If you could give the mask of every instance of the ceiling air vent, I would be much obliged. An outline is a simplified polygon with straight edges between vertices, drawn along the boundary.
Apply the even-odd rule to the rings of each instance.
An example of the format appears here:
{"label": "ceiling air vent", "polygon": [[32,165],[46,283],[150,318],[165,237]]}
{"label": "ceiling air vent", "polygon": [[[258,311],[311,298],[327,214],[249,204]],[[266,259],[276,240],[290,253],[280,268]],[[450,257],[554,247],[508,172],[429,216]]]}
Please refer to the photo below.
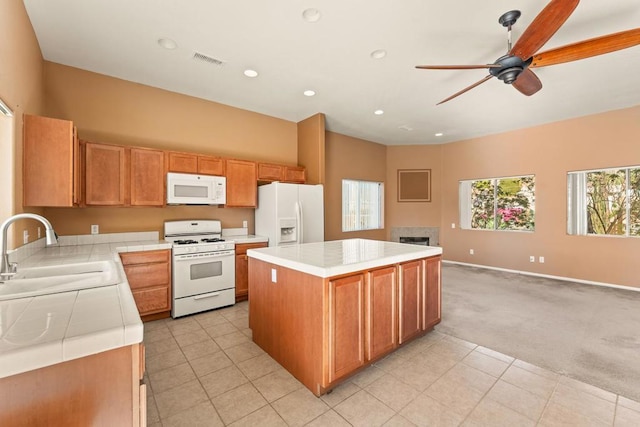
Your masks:
{"label": "ceiling air vent", "polygon": [[204,62],[219,66],[223,66],[225,62],[221,60],[212,57],[198,52],[195,52],[193,58],[195,60]]}

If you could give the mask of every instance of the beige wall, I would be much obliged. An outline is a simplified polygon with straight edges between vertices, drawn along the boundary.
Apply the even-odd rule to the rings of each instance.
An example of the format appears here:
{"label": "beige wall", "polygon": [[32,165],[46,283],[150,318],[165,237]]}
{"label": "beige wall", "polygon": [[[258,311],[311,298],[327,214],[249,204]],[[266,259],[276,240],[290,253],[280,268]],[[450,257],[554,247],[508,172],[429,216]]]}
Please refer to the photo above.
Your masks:
{"label": "beige wall", "polygon": [[297,124],[298,140],[298,165],[306,167],[307,183],[312,184],[325,184],[325,145],[325,114],[318,113],[302,121]]}
{"label": "beige wall", "polygon": [[[14,118],[1,117],[0,148],[0,223],[15,213],[22,212],[22,113],[40,114],[43,107],[43,95],[42,58],[38,43],[22,2],[18,0],[5,0],[0,3],[0,27],[3,31],[3,35],[0,39],[0,98],[13,110]],[[22,244],[22,230],[28,230],[32,241],[37,237],[37,223],[29,220],[16,223],[12,226],[10,236],[15,236],[15,245],[12,241],[8,247],[14,247]],[[30,209],[31,212],[41,213],[36,209]]]}
{"label": "beige wall", "polygon": [[[478,264],[636,287],[640,287],[640,276],[637,268],[640,239],[593,236],[570,236],[566,234],[566,176],[568,171],[634,165],[640,165],[640,106],[604,113],[491,136],[442,145],[442,197],[441,240],[445,259]],[[458,206],[458,181],[466,179],[484,178],[528,174],[536,174],[536,228],[534,233],[514,232],[495,232],[459,229]],[[529,255],[545,257],[545,264],[529,263]],[[469,249],[474,249],[475,255],[469,255]],[[455,229],[450,228],[451,223],[457,224]]]}
{"label": "beige wall", "polygon": [[342,179],[353,179],[384,182],[386,178],[386,158],[387,146],[331,132],[326,132],[326,173],[325,196],[325,240],[333,240],[351,238],[362,238],[386,240],[386,229],[343,233],[342,228],[341,210],[342,202]]}
{"label": "beige wall", "polygon": [[[297,165],[297,127],[295,123],[224,105],[45,61],[46,116],[74,120],[81,139],[94,141],[201,153]],[[98,224],[102,233],[130,231],[161,230],[164,220],[198,218],[221,219],[224,227],[241,227],[243,219],[249,221],[249,229],[253,230],[254,214],[252,209],[205,207],[169,207],[165,209],[142,208],[45,209],[45,214],[51,221],[59,234],[88,234],[91,224]]]}
{"label": "beige wall", "polygon": [[[387,169],[385,190],[386,194],[386,223],[388,232],[387,239],[390,238],[390,228],[395,227],[405,227],[409,226],[422,227],[439,227],[441,222],[441,204],[442,196],[441,192],[442,178],[442,145],[425,145],[421,146],[387,146]],[[397,177],[399,169],[431,169],[431,202],[398,202],[398,181]]]}

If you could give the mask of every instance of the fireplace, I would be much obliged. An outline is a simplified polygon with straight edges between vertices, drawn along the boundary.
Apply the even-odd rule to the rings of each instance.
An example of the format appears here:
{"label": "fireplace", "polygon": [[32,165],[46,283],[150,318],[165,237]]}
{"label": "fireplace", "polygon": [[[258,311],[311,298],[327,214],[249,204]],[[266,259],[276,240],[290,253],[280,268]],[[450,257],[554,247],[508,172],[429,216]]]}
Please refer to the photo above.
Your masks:
{"label": "fireplace", "polygon": [[402,243],[421,245],[425,246],[429,246],[429,237],[423,236],[424,237],[408,236],[400,236],[399,238],[399,242]]}

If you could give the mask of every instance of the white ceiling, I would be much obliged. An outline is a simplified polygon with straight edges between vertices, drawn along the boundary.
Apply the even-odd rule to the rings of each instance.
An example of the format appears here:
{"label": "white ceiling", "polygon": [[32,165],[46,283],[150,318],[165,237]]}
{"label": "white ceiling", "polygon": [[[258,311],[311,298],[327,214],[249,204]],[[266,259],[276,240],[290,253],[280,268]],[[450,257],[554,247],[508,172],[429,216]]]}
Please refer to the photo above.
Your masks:
{"label": "white ceiling", "polygon": [[[46,60],[262,113],[295,122],[319,112],[326,114],[328,130],[388,145],[442,143],[511,130],[640,104],[640,46],[585,60],[536,69],[544,89],[528,98],[495,78],[445,104],[436,107],[436,103],[487,75],[487,70],[440,71],[414,69],[418,64],[487,64],[506,53],[506,30],[498,22],[499,15],[516,8],[523,13],[513,30],[514,42],[545,5],[547,0],[496,0],[468,1],[418,0],[187,0],[23,0]],[[542,50],[640,26],[640,2],[636,0],[582,0],[573,14]],[[320,20],[311,24],[302,19],[302,12],[310,7],[320,10]],[[224,61],[223,65],[214,65],[192,59],[195,51]],[[171,38],[178,48],[167,51],[156,42],[161,38]],[[384,59],[372,59],[370,53],[381,48],[388,52]],[[247,67],[259,71],[259,77],[251,79],[242,74]],[[301,93],[308,88],[316,91],[316,97],[306,97]],[[375,109],[384,109],[384,115],[373,115]]]}

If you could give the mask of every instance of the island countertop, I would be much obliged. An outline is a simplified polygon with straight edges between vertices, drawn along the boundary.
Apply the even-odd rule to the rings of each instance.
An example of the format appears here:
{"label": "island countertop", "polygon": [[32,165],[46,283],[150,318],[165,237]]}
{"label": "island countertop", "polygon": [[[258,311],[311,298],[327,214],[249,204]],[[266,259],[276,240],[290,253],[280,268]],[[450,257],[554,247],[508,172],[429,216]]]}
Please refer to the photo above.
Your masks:
{"label": "island countertop", "polygon": [[341,240],[264,248],[247,250],[247,255],[252,258],[295,270],[315,276],[325,278],[402,262],[435,256],[442,254],[442,248],[383,241],[362,239]]}

